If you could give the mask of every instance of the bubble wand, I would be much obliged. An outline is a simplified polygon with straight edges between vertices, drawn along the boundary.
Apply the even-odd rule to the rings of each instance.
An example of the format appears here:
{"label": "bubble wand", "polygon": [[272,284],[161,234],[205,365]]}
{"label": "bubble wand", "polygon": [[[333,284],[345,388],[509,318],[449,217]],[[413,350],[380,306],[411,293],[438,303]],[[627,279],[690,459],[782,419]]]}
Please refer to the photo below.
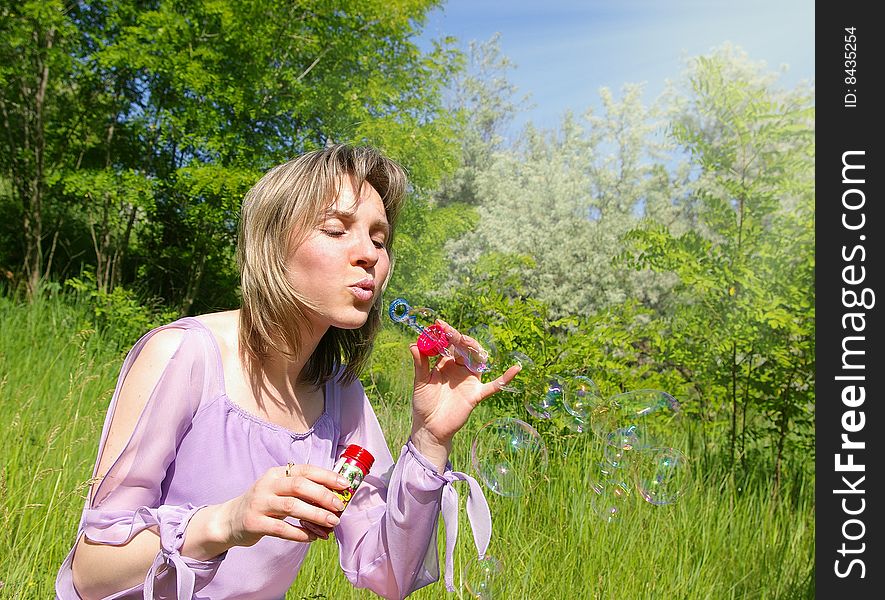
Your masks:
{"label": "bubble wand", "polygon": [[[452,358],[461,357],[466,367],[477,375],[490,370],[488,352],[482,348],[464,348],[458,345],[453,345],[441,325],[435,322],[435,313],[431,309],[422,307],[412,307],[404,298],[397,298],[390,304],[388,315],[394,322],[406,325],[418,333],[417,344],[420,354],[430,357],[441,355]],[[419,319],[429,324],[421,325]]]}

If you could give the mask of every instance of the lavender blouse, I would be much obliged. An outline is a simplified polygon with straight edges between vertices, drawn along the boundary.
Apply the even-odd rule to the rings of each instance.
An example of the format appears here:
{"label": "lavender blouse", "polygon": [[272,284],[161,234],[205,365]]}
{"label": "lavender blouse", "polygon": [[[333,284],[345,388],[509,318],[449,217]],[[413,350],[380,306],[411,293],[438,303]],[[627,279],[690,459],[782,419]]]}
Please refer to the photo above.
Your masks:
{"label": "lavender blouse", "polygon": [[[269,468],[292,463],[309,463],[331,469],[343,449],[352,442],[368,449],[377,460],[334,529],[342,570],[354,586],[368,588],[385,598],[401,598],[439,578],[435,525],[441,510],[446,524],[446,585],[452,591],[452,560],[457,532],[457,495],[451,482],[465,479],[470,487],[467,510],[479,556],[483,555],[490,539],[491,521],[488,505],[475,479],[451,470],[451,464],[441,475],[408,441],[395,464],[375,415],[359,382],[343,386],[334,378],[325,384],[325,411],[306,433],[296,433],[247,413],[231,401],[225,393],[220,351],[211,332],[197,319],[185,318],[146,333],[135,345],[124,362],[106,418],[99,447],[101,457],[124,378],[150,336],[164,328],[184,329],[182,339],[150,396],[129,441],[85,505],[76,534],[99,544],[122,545],[145,528],[159,528],[161,549],[141,584],[108,598],[143,598],[256,599],[283,598],[295,579],[311,545],[266,536],[252,547],[236,547],[206,562],[180,555],[188,519],[201,507],[224,502],[243,493]],[[73,584],[71,567],[74,548],[62,563],[56,582],[56,597],[64,600],[80,598]]]}

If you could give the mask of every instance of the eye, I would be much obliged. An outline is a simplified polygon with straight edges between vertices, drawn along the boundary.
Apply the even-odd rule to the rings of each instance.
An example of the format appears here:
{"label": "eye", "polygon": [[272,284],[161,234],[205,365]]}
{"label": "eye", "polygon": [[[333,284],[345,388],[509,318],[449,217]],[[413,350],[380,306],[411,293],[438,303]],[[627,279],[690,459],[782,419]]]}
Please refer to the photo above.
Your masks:
{"label": "eye", "polygon": [[321,228],[320,231],[324,234],[330,237],[340,237],[344,235],[346,231],[333,229]]}
{"label": "eye", "polygon": [[376,239],[372,241],[377,249],[385,249],[386,247],[385,241]]}

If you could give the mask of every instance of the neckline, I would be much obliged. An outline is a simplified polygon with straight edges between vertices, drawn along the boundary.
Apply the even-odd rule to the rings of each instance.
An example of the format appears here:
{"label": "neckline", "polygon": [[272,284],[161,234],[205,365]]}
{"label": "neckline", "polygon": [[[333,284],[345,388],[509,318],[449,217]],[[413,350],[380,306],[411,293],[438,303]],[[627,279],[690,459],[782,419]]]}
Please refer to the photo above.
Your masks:
{"label": "neckline", "polygon": [[215,360],[215,364],[220,394],[223,398],[227,406],[239,415],[246,419],[273,430],[284,433],[296,439],[305,439],[315,432],[320,423],[325,419],[331,418],[328,412],[329,397],[331,390],[328,380],[323,385],[323,411],[305,432],[299,432],[265,419],[247,410],[231,398],[228,394],[224,377],[224,367],[219,344],[213,331],[205,324],[195,317],[185,317],[180,320],[193,321],[200,328],[208,334]]}

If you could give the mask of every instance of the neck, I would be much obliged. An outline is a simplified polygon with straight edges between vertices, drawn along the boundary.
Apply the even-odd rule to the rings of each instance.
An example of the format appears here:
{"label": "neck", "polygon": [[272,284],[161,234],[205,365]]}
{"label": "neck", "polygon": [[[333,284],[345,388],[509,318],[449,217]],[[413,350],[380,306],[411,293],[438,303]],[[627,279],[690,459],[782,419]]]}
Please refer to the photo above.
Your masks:
{"label": "neck", "polygon": [[299,394],[317,389],[314,384],[303,382],[304,371],[310,358],[314,353],[328,328],[320,330],[301,332],[298,337],[301,345],[295,355],[288,355],[272,348],[262,360],[248,369],[250,381],[254,393],[259,402],[268,401],[290,410],[299,408]]}

